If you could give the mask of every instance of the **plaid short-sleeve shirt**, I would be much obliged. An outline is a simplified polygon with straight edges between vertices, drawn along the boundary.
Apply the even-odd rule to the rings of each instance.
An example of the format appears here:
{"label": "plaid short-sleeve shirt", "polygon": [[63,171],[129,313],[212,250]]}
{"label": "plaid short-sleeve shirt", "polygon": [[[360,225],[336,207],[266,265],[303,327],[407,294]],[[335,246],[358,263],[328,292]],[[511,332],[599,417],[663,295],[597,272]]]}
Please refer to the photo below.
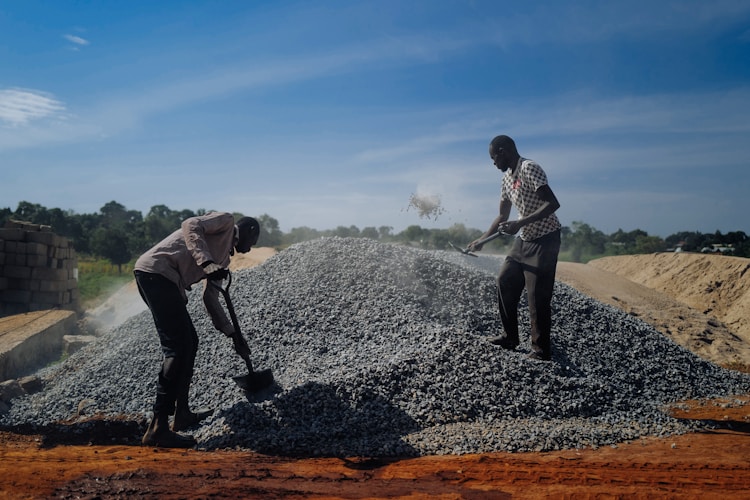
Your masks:
{"label": "plaid short-sleeve shirt", "polygon": [[[543,169],[535,162],[521,157],[515,170],[506,172],[502,180],[501,199],[511,201],[518,211],[522,218],[536,211],[544,202],[538,195],[536,191],[540,187],[548,184],[547,177]],[[561,224],[554,213],[547,217],[523,227],[520,232],[520,237],[525,241],[530,241],[541,237],[561,228]]]}

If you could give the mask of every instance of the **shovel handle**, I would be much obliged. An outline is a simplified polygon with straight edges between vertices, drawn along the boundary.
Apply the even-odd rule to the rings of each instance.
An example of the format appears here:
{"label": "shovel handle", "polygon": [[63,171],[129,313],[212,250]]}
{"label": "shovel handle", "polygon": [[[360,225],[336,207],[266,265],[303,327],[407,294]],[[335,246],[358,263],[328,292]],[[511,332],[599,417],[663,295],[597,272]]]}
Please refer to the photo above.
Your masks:
{"label": "shovel handle", "polygon": [[229,288],[232,282],[232,276],[230,271],[227,276],[227,282],[226,286],[222,286],[213,281],[208,282],[213,286],[217,288],[222,294],[234,328],[234,332],[232,338],[235,350],[242,358],[245,362],[250,373],[253,373],[252,363],[250,359],[250,348],[241,332],[239,322],[229,294]]}
{"label": "shovel handle", "polygon": [[[478,241],[476,244],[483,245],[507,233],[501,232],[503,231],[499,231],[483,239]],[[451,246],[455,249],[466,255],[477,257],[477,255],[471,252],[468,248],[462,249],[450,243]]]}
{"label": "shovel handle", "polygon": [[500,231],[497,232],[477,242],[479,245],[483,245],[505,234],[507,234]]}

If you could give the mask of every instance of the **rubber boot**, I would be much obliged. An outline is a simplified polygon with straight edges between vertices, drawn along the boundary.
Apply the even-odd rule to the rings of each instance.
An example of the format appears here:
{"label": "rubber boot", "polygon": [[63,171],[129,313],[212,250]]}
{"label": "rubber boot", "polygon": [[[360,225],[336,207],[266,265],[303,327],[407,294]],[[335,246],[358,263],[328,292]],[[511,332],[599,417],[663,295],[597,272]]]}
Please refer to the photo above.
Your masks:
{"label": "rubber boot", "polygon": [[178,404],[175,413],[174,420],[172,426],[172,430],[176,432],[184,430],[194,426],[214,413],[212,409],[202,409],[195,412],[190,411],[186,404],[182,409]]}
{"label": "rubber boot", "polygon": [[175,432],[181,431],[197,425],[201,421],[213,414],[213,409],[201,409],[196,412],[190,411],[188,402],[189,388],[189,384],[185,384],[181,387],[176,400],[176,404],[172,429]]}
{"label": "rubber boot", "polygon": [[170,430],[169,427],[168,414],[155,414],[147,430],[142,439],[143,446],[153,446],[167,448],[193,448],[196,444],[196,440],[191,436],[184,436]]}
{"label": "rubber boot", "polygon": [[519,339],[516,337],[514,338],[504,333],[503,335],[489,337],[488,340],[491,343],[499,346],[506,350],[514,350],[519,344]]}

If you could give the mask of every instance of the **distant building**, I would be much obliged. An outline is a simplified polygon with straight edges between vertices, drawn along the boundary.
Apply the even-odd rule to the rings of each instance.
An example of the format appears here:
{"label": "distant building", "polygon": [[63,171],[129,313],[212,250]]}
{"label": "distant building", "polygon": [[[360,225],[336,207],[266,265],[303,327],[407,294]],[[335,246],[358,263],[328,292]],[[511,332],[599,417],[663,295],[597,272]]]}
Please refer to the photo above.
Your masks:
{"label": "distant building", "polygon": [[731,255],[734,253],[734,249],[732,245],[715,244],[711,244],[711,246],[702,248],[700,253],[718,253],[724,255]]}

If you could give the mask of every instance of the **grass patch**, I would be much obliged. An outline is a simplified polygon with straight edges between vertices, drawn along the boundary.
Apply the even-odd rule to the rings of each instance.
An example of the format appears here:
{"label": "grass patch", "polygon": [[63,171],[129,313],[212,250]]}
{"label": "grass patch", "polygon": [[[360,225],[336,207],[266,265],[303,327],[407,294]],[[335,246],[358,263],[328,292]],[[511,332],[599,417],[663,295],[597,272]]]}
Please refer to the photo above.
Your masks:
{"label": "grass patch", "polygon": [[105,301],[108,296],[126,284],[133,280],[133,262],[119,266],[113,265],[107,259],[83,258],[79,257],[78,264],[78,287],[80,295],[81,308],[86,309],[93,308]]}

